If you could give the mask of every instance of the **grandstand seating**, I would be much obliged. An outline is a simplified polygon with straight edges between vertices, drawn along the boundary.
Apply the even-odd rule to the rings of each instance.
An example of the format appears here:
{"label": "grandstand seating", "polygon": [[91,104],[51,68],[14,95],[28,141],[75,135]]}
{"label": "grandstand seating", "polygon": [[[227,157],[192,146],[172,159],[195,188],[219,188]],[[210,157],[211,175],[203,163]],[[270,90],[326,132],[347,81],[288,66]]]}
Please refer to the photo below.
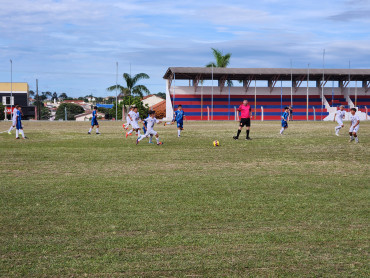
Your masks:
{"label": "grandstand seating", "polygon": [[[357,103],[354,95],[351,95],[350,98],[354,104],[356,103],[360,111],[365,112],[365,105],[370,111],[370,94],[368,95],[357,95]],[[368,110],[368,115],[370,115],[370,113]]]}
{"label": "grandstand seating", "polygon": [[349,108],[349,106],[346,99],[343,95],[334,95],[334,99],[332,95],[325,95],[326,100],[327,100],[331,107],[338,107],[344,104],[345,108]]}
{"label": "grandstand seating", "polygon": [[[264,120],[281,120],[282,110],[285,106],[289,106],[291,100],[289,95],[284,95],[282,100],[280,95],[257,95],[256,104],[255,106],[254,96],[250,95],[247,98],[252,108],[254,119],[259,120],[261,119],[261,105],[264,109]],[[184,110],[189,120],[207,120],[207,105],[212,113],[211,104],[211,95],[203,95],[203,107],[201,104],[201,96],[188,94],[190,95],[175,95],[175,109],[178,104],[182,104]],[[232,95],[230,98],[230,103],[227,95],[215,95],[213,101],[213,107],[214,105],[213,116],[213,120],[235,120],[234,107],[238,107],[246,97],[245,95]],[[302,95],[303,96],[293,96],[293,120],[306,120],[306,96]],[[309,120],[314,120],[314,107],[316,111],[316,119],[321,119],[321,116],[325,118],[328,114],[325,108],[321,114],[321,108],[322,102],[320,96],[311,96],[309,100]],[[171,96],[172,102],[173,100],[173,96]]]}

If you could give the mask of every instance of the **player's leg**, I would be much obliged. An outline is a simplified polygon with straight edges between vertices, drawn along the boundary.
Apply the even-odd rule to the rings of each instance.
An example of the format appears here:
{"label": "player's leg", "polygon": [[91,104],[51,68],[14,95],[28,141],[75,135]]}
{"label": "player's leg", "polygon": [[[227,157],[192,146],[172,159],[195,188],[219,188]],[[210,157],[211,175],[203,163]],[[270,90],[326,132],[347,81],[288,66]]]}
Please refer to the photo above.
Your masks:
{"label": "player's leg", "polygon": [[349,133],[350,137],[349,142],[353,141],[353,128],[351,127],[349,131]]}
{"label": "player's leg", "polygon": [[153,136],[154,135],[150,134],[149,139],[149,144],[150,144],[154,143],[152,142]]}
{"label": "player's leg", "polygon": [[251,140],[250,136],[249,138],[250,128],[250,120],[248,117],[246,124],[246,140]]}
{"label": "player's leg", "polygon": [[99,129],[99,124],[97,124],[96,127],[96,134],[100,134]]}
{"label": "player's leg", "polygon": [[20,130],[16,129],[16,139],[19,139],[19,131]]}
{"label": "player's leg", "polygon": [[88,132],[88,134],[91,134],[91,132],[94,126],[92,124]]}
{"label": "player's leg", "polygon": [[11,134],[11,131],[15,128],[15,124],[13,123],[11,127],[9,128],[8,133],[9,134]]}
{"label": "player's leg", "polygon": [[159,140],[159,134],[157,132],[153,131],[154,135],[156,139],[157,145],[162,145],[162,144]]}
{"label": "player's leg", "polygon": [[239,125],[238,129],[237,134],[236,136],[232,136],[234,137],[232,138],[236,140],[239,139],[239,136],[241,132],[244,125],[245,125],[244,120],[245,119],[241,119]]}
{"label": "player's leg", "polygon": [[24,130],[22,129],[20,129],[20,133],[21,133],[23,139],[26,139],[27,138],[24,133]]}

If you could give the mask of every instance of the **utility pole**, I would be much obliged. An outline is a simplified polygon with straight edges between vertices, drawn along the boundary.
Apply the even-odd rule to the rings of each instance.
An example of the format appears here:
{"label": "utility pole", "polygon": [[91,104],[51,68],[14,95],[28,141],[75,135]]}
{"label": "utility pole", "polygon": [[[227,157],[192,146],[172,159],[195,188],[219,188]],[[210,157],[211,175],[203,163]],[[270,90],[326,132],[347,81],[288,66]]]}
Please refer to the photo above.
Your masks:
{"label": "utility pole", "polygon": [[118,118],[117,120],[118,116],[118,107],[117,109],[118,105],[118,62],[116,62],[116,115],[115,119],[117,122]]}
{"label": "utility pole", "polygon": [[37,109],[37,115],[34,116],[36,116],[36,120],[40,120],[40,115],[39,117],[40,113],[39,102],[38,85],[38,79],[36,79],[36,93]]}
{"label": "utility pole", "polygon": [[10,58],[11,73],[11,84],[10,82],[11,92],[10,102],[11,108],[11,120],[13,120],[13,110],[12,112],[13,108],[13,100],[12,85],[12,61]]}

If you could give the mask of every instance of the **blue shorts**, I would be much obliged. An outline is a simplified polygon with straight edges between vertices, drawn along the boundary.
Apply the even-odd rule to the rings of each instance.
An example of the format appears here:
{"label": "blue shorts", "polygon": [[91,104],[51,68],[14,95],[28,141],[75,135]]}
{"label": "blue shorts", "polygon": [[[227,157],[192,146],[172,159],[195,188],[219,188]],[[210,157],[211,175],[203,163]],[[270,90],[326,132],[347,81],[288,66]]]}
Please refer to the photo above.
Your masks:
{"label": "blue shorts", "polygon": [[17,122],[16,125],[16,129],[20,130],[23,129],[22,124],[21,122]]}
{"label": "blue shorts", "polygon": [[179,120],[177,123],[177,127],[179,128],[183,128],[183,121],[180,122]]}
{"label": "blue shorts", "polygon": [[288,122],[283,120],[281,122],[282,127],[287,128],[288,126]]}
{"label": "blue shorts", "polygon": [[91,126],[97,126],[98,124],[98,122],[96,118],[93,118],[91,122]]}

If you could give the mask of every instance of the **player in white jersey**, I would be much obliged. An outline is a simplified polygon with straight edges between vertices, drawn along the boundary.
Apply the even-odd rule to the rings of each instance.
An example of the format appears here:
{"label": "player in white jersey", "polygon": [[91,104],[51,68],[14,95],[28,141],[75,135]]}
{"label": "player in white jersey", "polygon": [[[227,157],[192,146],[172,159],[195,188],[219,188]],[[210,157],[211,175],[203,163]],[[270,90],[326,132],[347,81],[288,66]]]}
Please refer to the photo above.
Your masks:
{"label": "player in white jersey", "polygon": [[142,140],[147,137],[149,137],[149,143],[152,143],[152,137],[154,136],[156,137],[157,145],[162,145],[163,143],[159,141],[159,134],[153,129],[155,124],[159,124],[162,122],[155,118],[155,111],[150,111],[149,113],[149,117],[146,119],[145,120],[147,123],[147,130],[145,134],[146,135],[141,136],[136,140],[136,144],[137,144]]}
{"label": "player in white jersey", "polygon": [[8,133],[9,134],[11,135],[11,131],[16,127],[17,119],[17,117],[18,105],[15,105],[15,106],[12,113],[12,126],[9,128]]}
{"label": "player in white jersey", "polygon": [[337,110],[334,116],[334,121],[337,121],[338,125],[338,126],[335,127],[335,133],[338,137],[340,129],[344,127],[343,120],[345,116],[346,111],[345,113],[344,107],[345,106],[341,105],[339,110]]}
{"label": "player in white jersey", "polygon": [[356,115],[357,110],[355,109],[357,108],[351,108],[351,117],[350,115],[351,126],[349,130],[350,139],[349,142],[352,142],[355,138],[355,143],[359,143],[358,137],[357,135],[360,125],[360,119],[358,115]]}
{"label": "player in white jersey", "polygon": [[126,132],[126,138],[130,135],[132,135],[133,129],[133,120],[135,116],[135,111],[134,113],[135,106],[131,106],[130,110],[127,117],[129,118],[130,124],[132,128],[130,131]]}
{"label": "player in white jersey", "polygon": [[131,105],[129,108],[129,111],[126,117],[126,124],[123,124],[123,128],[127,131],[129,127],[130,124],[131,126],[131,120],[129,114],[133,109],[133,108]]}
{"label": "player in white jersey", "polygon": [[138,110],[137,106],[136,108],[135,106],[134,108],[131,118],[132,116],[132,120],[131,124],[133,129],[136,133],[137,136],[141,136],[140,131],[141,129],[139,125],[140,116]]}

